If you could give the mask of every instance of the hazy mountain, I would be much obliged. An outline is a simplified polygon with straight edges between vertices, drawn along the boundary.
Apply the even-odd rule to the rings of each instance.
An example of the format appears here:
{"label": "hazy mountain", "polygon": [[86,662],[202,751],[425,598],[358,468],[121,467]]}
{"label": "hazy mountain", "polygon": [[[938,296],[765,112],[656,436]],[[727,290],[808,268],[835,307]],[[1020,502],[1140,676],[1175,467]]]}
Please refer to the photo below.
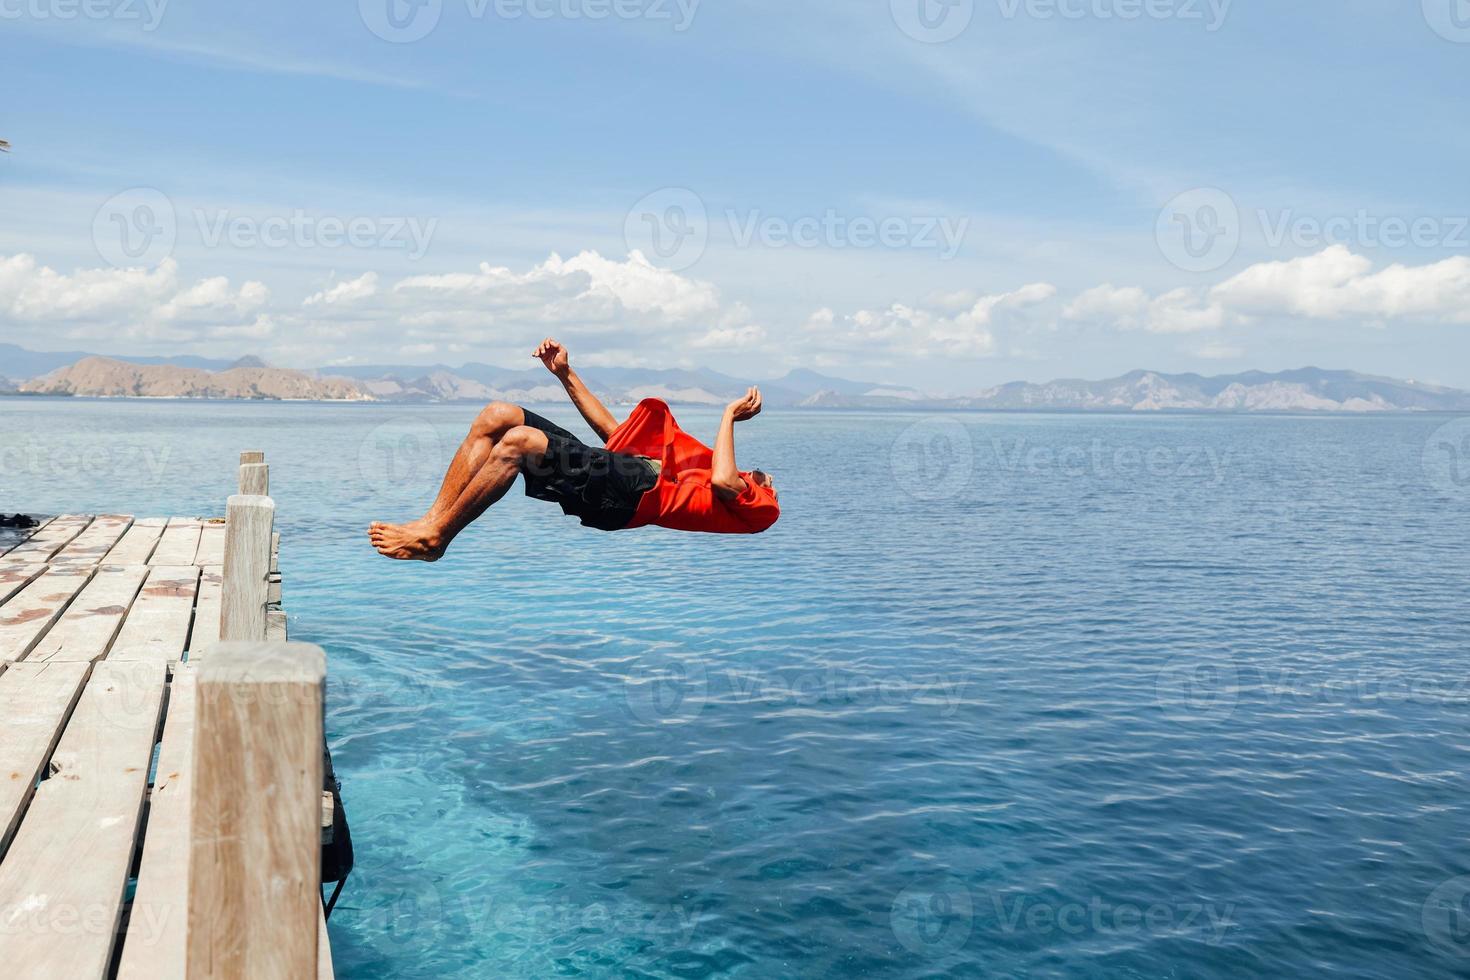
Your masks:
{"label": "hazy mountain", "polygon": [[[1348,371],[1310,368],[1274,373],[1254,371],[1230,375],[1167,374],[1140,370],[1106,380],[1063,379],[1044,383],[1013,382],[958,397],[937,397],[910,387],[844,379],[799,368],[773,380],[754,381],[707,369],[587,368],[583,380],[609,405],[627,405],[652,396],[675,404],[724,405],[756,382],[770,407],[1042,411],[1336,411],[1359,412],[1418,411],[1470,411],[1470,392]],[[0,392],[7,390],[4,379],[32,378],[19,386],[23,393],[173,397],[268,398],[484,403],[495,400],[532,404],[563,401],[562,386],[538,364],[511,368],[472,362],[458,367],[385,365],[339,367],[307,372],[268,367],[255,356],[229,361],[194,358],[106,358],[81,354],[34,377],[24,372],[74,355],[38,353],[0,344]]]}
{"label": "hazy mountain", "polygon": [[[0,343],[0,379],[26,380],[75,363],[93,355],[86,352],[34,352],[12,344]],[[212,371],[224,370],[232,365],[230,361],[205,358],[189,355],[164,357],[133,357],[119,356],[112,359],[134,364],[153,365],[172,365]]]}
{"label": "hazy mountain", "polygon": [[169,365],[144,365],[93,356],[28,381],[20,386],[21,393],[115,397],[336,400],[366,400],[370,398],[356,381],[339,378],[317,378],[298,371],[260,366],[240,366],[217,372]]}

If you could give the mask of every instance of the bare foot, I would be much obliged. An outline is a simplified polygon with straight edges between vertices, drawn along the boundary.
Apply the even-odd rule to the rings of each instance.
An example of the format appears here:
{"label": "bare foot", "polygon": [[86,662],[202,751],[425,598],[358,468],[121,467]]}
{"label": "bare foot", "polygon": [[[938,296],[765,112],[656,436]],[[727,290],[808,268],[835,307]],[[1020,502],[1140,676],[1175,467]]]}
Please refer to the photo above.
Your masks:
{"label": "bare foot", "polygon": [[375,522],[370,526],[369,536],[374,548],[383,556],[398,560],[414,560],[434,562],[443,556],[446,546],[437,530],[421,520],[398,525]]}

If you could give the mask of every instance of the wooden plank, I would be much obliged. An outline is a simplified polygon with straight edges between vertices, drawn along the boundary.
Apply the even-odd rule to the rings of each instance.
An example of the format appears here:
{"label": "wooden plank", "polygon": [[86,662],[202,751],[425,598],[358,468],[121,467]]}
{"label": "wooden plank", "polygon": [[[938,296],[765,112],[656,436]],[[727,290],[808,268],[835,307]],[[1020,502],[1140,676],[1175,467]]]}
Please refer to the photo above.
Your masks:
{"label": "wooden plank", "polygon": [[152,660],[175,664],[181,660],[187,645],[200,572],[196,566],[175,567],[154,565],[150,567],[147,578],[129,612],[108,655],[109,661]]}
{"label": "wooden plank", "polygon": [[185,976],[192,786],[195,717],[196,671],[184,664],[176,669],[169,690],[165,724],[152,792],[137,885],[117,976],[118,980],[178,980]]}
{"label": "wooden plank", "polygon": [[167,523],[166,518],[143,518],[135,520],[133,524],[103,560],[104,564],[125,565],[145,565],[155,549]]}
{"label": "wooden plank", "polygon": [[49,559],[49,564],[77,564],[96,565],[105,557],[132,524],[132,517],[128,515],[98,515],[85,530]]}
{"label": "wooden plank", "polygon": [[223,571],[221,566],[208,566],[201,569],[201,577],[197,595],[196,606],[188,648],[188,660],[195,663],[208,648],[219,642],[222,599]]}
{"label": "wooden plank", "polygon": [[194,564],[201,566],[222,565],[223,561],[225,526],[223,521],[212,521],[204,523],[201,532],[201,536]]}
{"label": "wooden plank", "polygon": [[334,967],[324,908],[321,908],[319,902],[318,925],[318,963],[317,976],[318,980],[334,980]]}
{"label": "wooden plank", "polygon": [[201,523],[198,519],[174,517],[169,519],[168,525],[164,530],[158,545],[148,563],[154,565],[182,566],[194,564],[202,529]]}
{"label": "wooden plank", "polygon": [[101,566],[50,631],[46,633],[25,658],[26,662],[90,662],[106,656],[149,571],[148,566]]}
{"label": "wooden plank", "polygon": [[322,702],[326,659],[320,648],[305,644],[221,643],[198,669],[190,867],[187,977],[298,980],[319,970],[320,903],[320,795],[322,784]]}
{"label": "wooden plank", "polygon": [[228,498],[223,591],[221,614],[221,639],[227,641],[263,641],[266,634],[266,604],[269,590],[268,575],[270,547],[275,505],[269,497],[235,495]]}
{"label": "wooden plank", "polygon": [[0,558],[0,605],[2,605],[37,577],[46,571],[48,566],[32,562],[7,562]]}
{"label": "wooden plank", "polygon": [[265,463],[265,455],[263,451],[241,451],[239,459],[239,463],[242,465],[260,463]]}
{"label": "wooden plank", "polygon": [[4,956],[12,968],[23,964],[25,977],[89,980],[107,975],[136,841],[165,684],[166,668],[160,663],[101,663],[95,667],[51,760],[50,777],[42,781],[0,868],[0,922],[5,925]]}
{"label": "wooden plank", "polygon": [[95,569],[88,567],[62,567],[53,569],[38,565],[46,571],[0,607],[0,664],[22,660],[50,629],[93,576]]}
{"label": "wooden plank", "polygon": [[56,518],[5,554],[8,560],[35,561],[45,562],[86,529],[93,518],[83,515],[63,515]]}
{"label": "wooden plank", "polygon": [[14,527],[0,528],[0,557],[7,553],[17,545],[28,539],[43,527],[50,523],[55,518],[49,517],[33,517],[38,523],[33,527],[26,528]]}
{"label": "wooden plank", "polygon": [[58,664],[42,665],[16,664],[0,676],[0,786],[0,854],[4,853],[20,822],[22,811],[29,800],[42,770],[59,740],[64,723],[76,702],[88,672],[86,664]]}

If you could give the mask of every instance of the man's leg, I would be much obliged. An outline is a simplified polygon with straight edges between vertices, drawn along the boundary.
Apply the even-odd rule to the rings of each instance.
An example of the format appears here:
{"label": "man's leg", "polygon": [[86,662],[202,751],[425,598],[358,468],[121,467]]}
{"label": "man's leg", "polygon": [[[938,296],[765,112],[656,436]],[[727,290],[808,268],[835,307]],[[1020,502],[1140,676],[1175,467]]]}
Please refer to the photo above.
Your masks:
{"label": "man's leg", "polygon": [[525,423],[525,414],[519,406],[503,402],[494,402],[485,407],[473,422],[467,435],[451,461],[437,497],[424,518],[441,513],[450,508],[468,484],[475,472],[482,467],[494,446],[507,431]]}
{"label": "man's leg", "polygon": [[394,559],[434,561],[441,557],[450,542],[467,526],[504,495],[519,474],[523,460],[540,463],[548,449],[547,437],[541,430],[521,425],[505,431],[489,450],[480,466],[472,472],[455,499],[443,509],[433,509],[420,520],[403,525],[374,524],[370,530],[370,537],[375,548],[383,555]]}

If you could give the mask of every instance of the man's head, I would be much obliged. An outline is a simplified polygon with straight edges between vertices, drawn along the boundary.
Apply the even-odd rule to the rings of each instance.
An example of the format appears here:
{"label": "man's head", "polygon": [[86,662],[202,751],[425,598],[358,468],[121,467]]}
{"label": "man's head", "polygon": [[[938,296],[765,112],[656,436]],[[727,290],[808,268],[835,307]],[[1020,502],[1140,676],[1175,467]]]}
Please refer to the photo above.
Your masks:
{"label": "man's head", "polygon": [[779,499],[779,495],[776,490],[772,477],[767,473],[758,469],[751,471],[751,476],[758,485],[770,490],[773,496]]}

